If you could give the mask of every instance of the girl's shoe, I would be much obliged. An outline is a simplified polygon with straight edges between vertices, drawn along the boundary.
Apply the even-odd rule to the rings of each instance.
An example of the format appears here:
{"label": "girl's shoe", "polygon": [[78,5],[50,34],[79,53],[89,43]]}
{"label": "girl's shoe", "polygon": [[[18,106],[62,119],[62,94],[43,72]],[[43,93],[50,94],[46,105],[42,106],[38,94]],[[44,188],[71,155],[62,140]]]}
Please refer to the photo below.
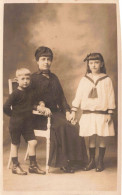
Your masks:
{"label": "girl's shoe", "polygon": [[104,170],[104,165],[103,160],[105,153],[106,148],[104,147],[105,148],[99,147],[99,154],[97,166],[96,168],[96,172],[100,172]]}
{"label": "girl's shoe", "polygon": [[96,168],[95,161],[94,159],[91,159],[87,166],[83,168],[84,171],[88,171],[92,169]]}
{"label": "girl's shoe", "polygon": [[88,171],[95,168],[96,167],[95,160],[95,149],[97,148],[89,148],[90,161],[88,162],[90,163],[86,164],[88,165],[83,168],[84,171]]}
{"label": "girl's shoe", "polygon": [[101,160],[101,162],[99,161],[96,168],[96,172],[100,172],[104,170],[104,164]]}

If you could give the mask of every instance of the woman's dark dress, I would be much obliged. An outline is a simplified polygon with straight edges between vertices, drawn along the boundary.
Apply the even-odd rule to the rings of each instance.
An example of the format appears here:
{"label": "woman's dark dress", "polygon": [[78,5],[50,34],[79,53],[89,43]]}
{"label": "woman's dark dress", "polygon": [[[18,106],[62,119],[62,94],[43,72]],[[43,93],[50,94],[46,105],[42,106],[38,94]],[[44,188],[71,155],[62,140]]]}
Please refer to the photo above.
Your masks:
{"label": "woman's dark dress", "polygon": [[[37,105],[40,100],[45,102],[46,107],[50,108],[51,112],[52,112],[51,123],[51,134],[50,147],[49,166],[55,167],[59,167],[66,166],[68,160],[81,161],[83,164],[87,162],[87,156],[85,143],[84,138],[80,137],[79,136],[79,129],[78,125],[73,125],[69,122],[66,119],[65,113],[66,111],[70,111],[70,108],[68,104],[64,95],[63,90],[58,79],[56,75],[50,72],[49,74],[49,78],[48,78],[43,75],[42,74],[40,70],[32,75],[32,87],[34,91],[35,97],[35,104]],[[36,129],[41,129],[41,127],[44,123],[44,119],[40,121],[40,116],[36,116],[34,120],[34,124]]]}

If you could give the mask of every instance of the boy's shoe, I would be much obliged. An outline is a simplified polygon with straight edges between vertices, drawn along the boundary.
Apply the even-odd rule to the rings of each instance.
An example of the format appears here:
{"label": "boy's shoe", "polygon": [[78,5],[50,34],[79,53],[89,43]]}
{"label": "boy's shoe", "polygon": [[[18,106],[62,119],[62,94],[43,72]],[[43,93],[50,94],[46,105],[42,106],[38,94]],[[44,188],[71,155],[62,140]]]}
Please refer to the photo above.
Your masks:
{"label": "boy's shoe", "polygon": [[17,164],[13,164],[12,171],[13,174],[23,175],[27,175],[27,172],[22,169],[19,163]]}
{"label": "boy's shoe", "polygon": [[32,163],[31,163],[29,167],[29,173],[32,173],[45,175],[46,173],[46,172],[40,169],[36,162]]}

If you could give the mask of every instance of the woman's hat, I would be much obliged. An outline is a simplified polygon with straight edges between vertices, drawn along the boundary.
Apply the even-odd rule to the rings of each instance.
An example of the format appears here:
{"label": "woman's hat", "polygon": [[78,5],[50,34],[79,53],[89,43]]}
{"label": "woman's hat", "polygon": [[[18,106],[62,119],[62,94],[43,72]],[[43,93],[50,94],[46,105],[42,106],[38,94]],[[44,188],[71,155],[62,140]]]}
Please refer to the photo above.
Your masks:
{"label": "woman's hat", "polygon": [[39,57],[46,56],[47,57],[51,57],[51,61],[53,58],[53,53],[51,49],[47,47],[43,46],[42,46],[38,48],[35,53],[35,57],[38,62],[39,58]]}

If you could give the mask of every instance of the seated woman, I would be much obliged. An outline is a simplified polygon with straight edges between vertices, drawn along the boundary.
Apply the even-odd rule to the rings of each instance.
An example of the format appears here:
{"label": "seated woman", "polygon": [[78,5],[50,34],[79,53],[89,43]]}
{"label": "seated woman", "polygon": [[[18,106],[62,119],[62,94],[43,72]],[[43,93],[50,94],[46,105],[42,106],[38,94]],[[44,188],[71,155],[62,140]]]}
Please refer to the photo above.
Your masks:
{"label": "seated woman", "polygon": [[[77,162],[79,161],[83,166],[87,161],[87,155],[85,143],[84,138],[80,137],[79,136],[79,129],[78,124],[74,125],[69,122],[70,120],[70,108],[68,104],[67,103],[63,90],[59,81],[56,75],[52,73],[51,73],[50,69],[53,58],[53,54],[50,48],[42,46],[37,49],[35,53],[35,57],[37,62],[38,67],[38,71],[33,74],[32,75],[32,84],[31,84],[34,91],[35,97],[35,105],[39,105],[37,104],[41,101],[43,101],[43,106],[36,106],[36,109],[41,112],[45,111],[44,110],[44,107],[46,107],[46,115],[51,114],[51,133],[50,148],[49,163],[48,161],[49,166],[56,167],[60,167],[62,171],[69,173],[73,173],[75,171],[72,167],[70,162],[74,162],[73,161]],[[40,129],[39,119],[39,115],[35,120],[34,124],[36,125],[36,128]],[[38,123],[38,128],[37,126]]]}

